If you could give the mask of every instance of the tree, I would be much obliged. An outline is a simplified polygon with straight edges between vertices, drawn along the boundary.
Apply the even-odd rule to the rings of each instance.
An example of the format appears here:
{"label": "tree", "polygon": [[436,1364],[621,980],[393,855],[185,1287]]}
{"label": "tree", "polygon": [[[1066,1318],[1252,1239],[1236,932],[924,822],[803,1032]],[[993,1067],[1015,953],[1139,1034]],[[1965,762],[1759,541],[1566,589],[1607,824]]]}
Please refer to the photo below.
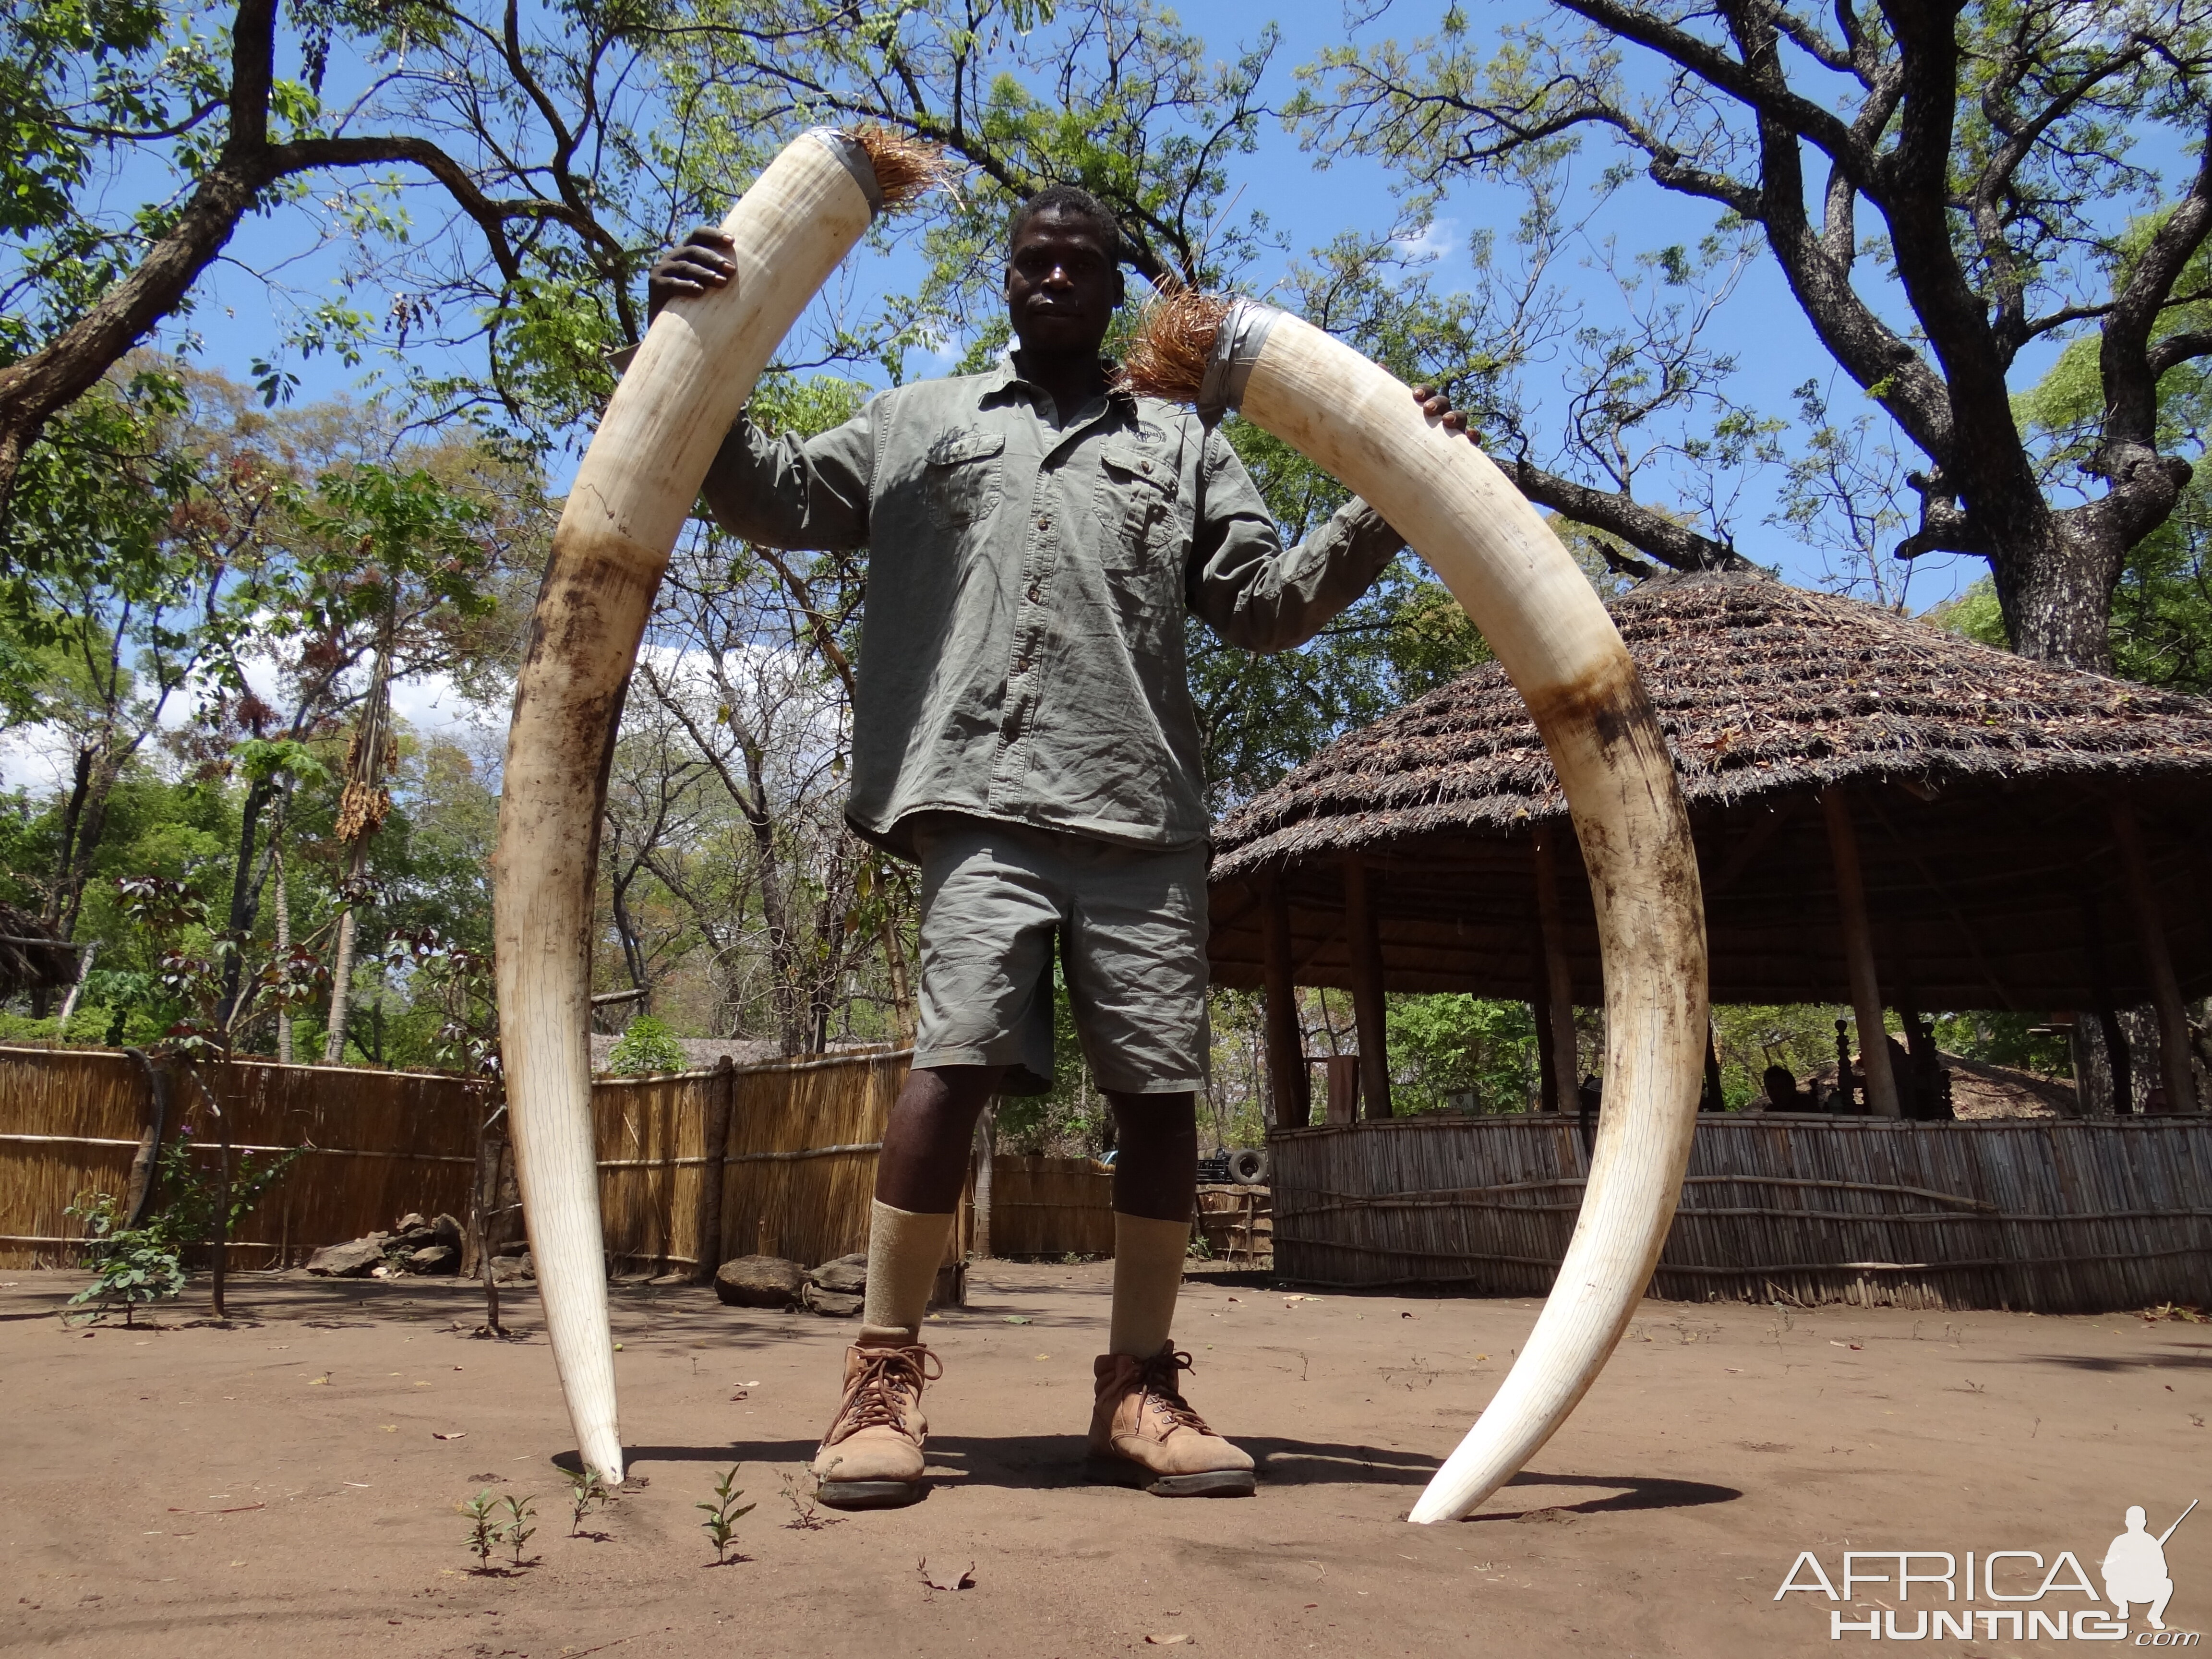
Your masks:
{"label": "tree", "polygon": [[[248,215],[290,210],[304,218],[304,244],[326,236],[356,245],[355,283],[384,283],[390,298],[384,317],[326,301],[288,320],[289,349],[358,356],[379,335],[397,349],[441,332],[445,312],[458,309],[489,353],[482,373],[412,377],[434,410],[489,405],[542,439],[603,402],[611,379],[604,356],[643,331],[639,265],[722,191],[711,177],[702,197],[688,169],[687,112],[655,65],[684,31],[652,7],[568,5],[543,10],[459,0],[364,7],[337,0],[235,0],[225,32],[202,33],[204,14],[180,0],[126,0],[88,7],[63,0],[22,0],[0,32],[0,517],[21,467],[47,422],[94,386],[162,320],[189,311],[193,288]],[[264,397],[281,402],[296,380],[275,349],[255,370]],[[447,213],[410,223],[407,183],[427,184]],[[325,81],[359,91],[325,101]]]}
{"label": "tree", "polygon": [[[1903,559],[1946,550],[1985,559],[2015,648],[2042,659],[2108,669],[2106,611],[2130,550],[2170,517],[2192,471],[2157,425],[2158,388],[2167,374],[2212,351],[2212,333],[2173,324],[2199,295],[2184,277],[2212,225],[2212,42],[2196,9],[2171,3],[2097,12],[2062,0],[1806,7],[1768,0],[1722,0],[1711,6],[1559,0],[1563,27],[1510,28],[1493,52],[1478,42],[1455,6],[1434,37],[1327,53],[1297,106],[1309,142],[1325,153],[1382,156],[1429,197],[1461,178],[1548,181],[1585,137],[1603,137],[1625,158],[1607,183],[1632,177],[1717,210],[1718,234],[1753,227],[1823,347],[1928,462],[1908,479],[1918,498],[1916,526],[1893,550]],[[2014,419],[2009,378],[2031,347],[2094,329],[2100,409],[2087,443],[2063,477],[2048,477],[2035,437]],[[1524,447],[1510,469],[1524,492],[1680,568],[1717,562],[1731,550],[1705,535],[1658,532],[1626,489],[1595,489],[1536,465]],[[2188,156],[2173,186],[2142,156],[2164,149]],[[1862,234],[1862,209],[1871,209],[1880,233]],[[2149,227],[2130,238],[2129,207]]]}

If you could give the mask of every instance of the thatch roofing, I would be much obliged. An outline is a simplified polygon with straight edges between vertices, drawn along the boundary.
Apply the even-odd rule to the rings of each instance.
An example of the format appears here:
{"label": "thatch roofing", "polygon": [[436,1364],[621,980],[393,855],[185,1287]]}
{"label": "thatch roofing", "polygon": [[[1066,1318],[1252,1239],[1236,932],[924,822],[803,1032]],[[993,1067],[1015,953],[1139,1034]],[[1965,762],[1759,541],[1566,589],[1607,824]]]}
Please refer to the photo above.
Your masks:
{"label": "thatch roofing", "polygon": [[0,904],[0,998],[9,998],[25,991],[67,986],[75,981],[78,970],[79,951],[58,939],[33,916],[5,904]]}
{"label": "thatch roofing", "polygon": [[[2097,893],[2116,986],[2124,998],[2142,994],[2111,843],[2109,801],[2132,800],[2177,906],[2172,944],[2189,985],[2212,986],[2212,926],[2202,909],[2202,826],[2212,805],[2212,702],[2023,659],[1882,609],[1747,574],[1697,574],[1651,580],[1610,605],[1660,714],[1697,830],[1714,952],[1714,996],[1727,1002],[1832,1000],[1845,994],[1825,831],[1811,801],[1831,783],[1850,787],[1877,928],[1887,927],[1887,952],[1930,1006],[2087,1006],[2085,890]],[[1496,664],[1484,665],[1338,742],[1215,828],[1214,962],[1224,983],[1257,982],[1257,886],[1274,877],[1289,887],[1302,981],[1343,984],[1345,956],[1337,921],[1342,854],[1362,850],[1382,878],[1385,972],[1393,988],[1526,994],[1533,968],[1529,830],[1566,814],[1548,758],[1519,697]],[[1597,966],[1586,896],[1570,880],[1580,909],[1577,994],[1596,1000]]]}

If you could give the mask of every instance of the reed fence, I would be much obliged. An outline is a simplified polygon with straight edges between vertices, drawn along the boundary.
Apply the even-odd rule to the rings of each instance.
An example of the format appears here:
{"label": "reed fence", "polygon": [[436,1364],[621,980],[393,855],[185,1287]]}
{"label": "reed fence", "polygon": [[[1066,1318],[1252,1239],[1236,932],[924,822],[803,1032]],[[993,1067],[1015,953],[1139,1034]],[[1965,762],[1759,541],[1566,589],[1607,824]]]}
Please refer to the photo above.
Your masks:
{"label": "reed fence", "polygon": [[[678,1269],[703,1277],[723,1260],[758,1251],[815,1264],[865,1248],[877,1153],[909,1054],[877,1050],[641,1079],[599,1079],[593,1089],[594,1123],[606,1248],[615,1269]],[[448,1076],[293,1066],[246,1059],[202,1071],[229,1121],[234,1150],[304,1150],[299,1161],[242,1224],[229,1253],[233,1267],[264,1267],[298,1262],[316,1249],[386,1227],[408,1211],[466,1216],[483,1095],[466,1080]],[[166,1095],[167,1133],[188,1125],[196,1163],[214,1162],[213,1115],[181,1067],[154,1068],[122,1052],[0,1048],[0,1268],[80,1260],[81,1228],[63,1212],[80,1192],[123,1194],[151,1126],[156,1088]],[[965,1196],[947,1261],[963,1258],[973,1225]]]}
{"label": "reed fence", "polygon": [[[1649,1294],[1675,1300],[1755,1300],[2079,1313],[2212,1301],[2212,1117],[1923,1122],[1771,1115],[1700,1117],[1686,1183]],[[1273,1137],[1275,1271],[1287,1278],[1336,1286],[1437,1284],[1491,1295],[1547,1292],[1577,1217],[1589,1166],[1574,1121],[1547,1114],[1486,1118],[1421,1117],[1278,1131]]]}
{"label": "reed fence", "polygon": [[[228,1255],[232,1267],[280,1266],[318,1248],[387,1226],[405,1211],[466,1212],[481,1093],[462,1078],[280,1064],[248,1060],[198,1072],[227,1122],[234,1152],[301,1151],[295,1165],[242,1221]],[[210,1170],[217,1158],[218,1124],[209,1098],[180,1067],[155,1068],[124,1052],[0,1048],[0,1268],[76,1258],[82,1228],[64,1213],[76,1194],[93,1190],[125,1197],[134,1159],[149,1142],[155,1089],[165,1097],[165,1139],[188,1127],[194,1165]]]}
{"label": "reed fence", "polygon": [[1115,1246],[1112,1201],[1113,1176],[1105,1167],[1089,1158],[1003,1155],[994,1158],[991,1237],[993,1255],[1004,1258],[1058,1257],[1066,1255],[1112,1255]]}

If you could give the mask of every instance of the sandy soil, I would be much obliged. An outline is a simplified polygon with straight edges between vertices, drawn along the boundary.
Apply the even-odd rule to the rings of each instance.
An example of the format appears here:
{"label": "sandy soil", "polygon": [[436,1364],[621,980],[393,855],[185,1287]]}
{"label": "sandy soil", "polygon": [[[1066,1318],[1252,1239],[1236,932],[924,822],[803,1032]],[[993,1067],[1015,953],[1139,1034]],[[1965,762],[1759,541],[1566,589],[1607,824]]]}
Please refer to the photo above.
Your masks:
{"label": "sandy soil", "polygon": [[[6,1421],[0,1586],[11,1607],[0,1650],[112,1656],[418,1655],[1072,1655],[1152,1651],[1151,1637],[1231,1654],[1837,1653],[1826,1599],[1774,1592],[1802,1549],[1838,1576],[1843,1549],[2074,1551],[2092,1576],[2129,1503],[2145,1504],[2156,1532],[2212,1483],[2212,1327],[2164,1321],[1646,1304],[1603,1378],[1532,1469],[1466,1523],[1417,1529],[1401,1522],[1420,1484],[1480,1410],[1534,1320],[1536,1303],[1329,1295],[1292,1301],[1262,1280],[1193,1282],[1178,1334],[1196,1360],[1193,1401],[1263,1460],[1256,1498],[1181,1503],[1083,1484],[1079,1456],[1111,1269],[982,1263],[969,1307],[930,1326],[948,1373],[930,1400],[936,1487],[923,1504],[803,1529],[778,1480],[811,1455],[850,1326],[808,1316],[738,1314],[692,1288],[617,1288],[623,1419],[640,1485],[571,1538],[556,1458],[569,1443],[544,1343],[469,1340],[475,1295],[455,1285],[334,1284],[283,1275],[234,1280],[233,1328],[196,1327],[173,1308],[158,1330],[65,1331],[53,1314],[78,1276],[22,1271],[0,1278],[0,1395]],[[539,1526],[519,1571],[477,1574],[455,1505],[483,1487],[536,1497]],[[2212,1627],[2212,1504],[2168,1545],[2173,1629]],[[714,1567],[694,1507],[732,1462],[758,1508],[738,1525],[742,1563]],[[1931,1641],[1922,1655],[2051,1650],[1998,1637]],[[915,1568],[975,1565],[973,1589],[930,1590]],[[1859,1585],[1860,1608],[1901,1610],[1892,1589]],[[2087,1598],[2053,1592],[2039,1607],[2081,1608]],[[1914,1585],[1903,1628],[1933,1594]]]}

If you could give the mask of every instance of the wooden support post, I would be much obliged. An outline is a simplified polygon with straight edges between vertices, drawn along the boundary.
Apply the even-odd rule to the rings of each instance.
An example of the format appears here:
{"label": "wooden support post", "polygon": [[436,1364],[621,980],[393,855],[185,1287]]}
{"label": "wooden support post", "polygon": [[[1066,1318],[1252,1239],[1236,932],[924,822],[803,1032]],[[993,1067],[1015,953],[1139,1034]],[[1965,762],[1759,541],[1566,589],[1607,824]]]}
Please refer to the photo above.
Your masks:
{"label": "wooden support post", "polygon": [[[2103,1042],[2112,1091],[2112,1109],[2115,1115],[2133,1115],[2135,1109],[2131,1051],[2125,1030],[2119,1019],[2112,981],[2101,908],[2087,871],[2081,872],[2081,907],[2084,939],[2096,1024]],[[2085,1066],[2076,1065],[2077,1099],[2084,1116],[2091,1115]]]}
{"label": "wooden support post", "polygon": [[1570,1113],[1580,1111],[1578,1053],[1575,1030],[1571,963],[1567,952],[1559,889],[1557,842],[1558,829],[1548,825],[1536,828],[1534,836],[1534,873],[1547,993],[1544,1025],[1540,1026],[1539,1041],[1551,1049],[1553,1095],[1550,1109]]}
{"label": "wooden support post", "polygon": [[721,1237],[726,1157],[738,1080],[732,1059],[726,1054],[719,1059],[707,1086],[702,1128],[702,1164],[696,1215],[694,1283],[712,1284],[723,1258]]}
{"label": "wooden support post", "polygon": [[1383,971],[1378,931],[1365,863],[1358,853],[1346,854],[1344,863],[1348,953],[1356,1030],[1358,1037],[1363,1115],[1370,1120],[1391,1116]]}
{"label": "wooden support post", "polygon": [[1549,982],[1542,935],[1540,929],[1531,940],[1531,986],[1530,1004],[1536,1041],[1538,1088],[1534,1110],[1559,1111],[1563,1097],[1559,1092],[1551,1025]]}
{"label": "wooden support post", "polygon": [[2159,1020],[2161,1072],[2169,1112],[2194,1112],[2197,1107],[2186,1013],[2165,933],[2161,910],[2132,807],[2123,800],[2112,805],[2112,819],[2134,911],[2142,961]]}
{"label": "wooden support post", "polygon": [[1699,1108],[1701,1112],[1722,1112],[1726,1109],[1722,1073],[1713,1028],[1709,1018],[1705,1056],[1705,1079]]}
{"label": "wooden support post", "polygon": [[1837,882],[1839,917],[1856,1018],[1867,1106],[1871,1115],[1889,1118],[1901,1117],[1900,1102],[1890,1062],[1856,838],[1847,799],[1841,788],[1831,787],[1820,792]]}
{"label": "wooden support post", "polygon": [[1261,907],[1267,1055],[1273,1125],[1279,1127],[1304,1127],[1310,1121],[1310,1077],[1304,1050],[1304,1035],[1297,1000],[1287,893],[1280,878],[1270,878]]}

